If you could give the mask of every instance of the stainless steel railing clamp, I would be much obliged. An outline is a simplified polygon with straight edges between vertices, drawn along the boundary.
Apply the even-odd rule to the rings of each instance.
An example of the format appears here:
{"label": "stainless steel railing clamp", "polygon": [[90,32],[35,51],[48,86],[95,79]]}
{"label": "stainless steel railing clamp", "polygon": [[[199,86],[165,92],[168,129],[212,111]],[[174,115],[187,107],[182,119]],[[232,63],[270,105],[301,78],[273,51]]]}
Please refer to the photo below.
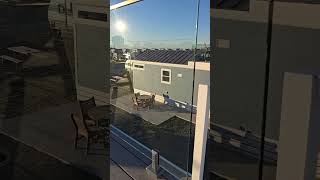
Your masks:
{"label": "stainless steel railing clamp", "polygon": [[146,169],[147,172],[150,177],[150,179],[155,180],[161,179],[162,170],[161,172],[161,170],[159,161],[160,159],[159,151],[153,150],[152,151],[152,160],[151,158],[152,162],[151,163]]}

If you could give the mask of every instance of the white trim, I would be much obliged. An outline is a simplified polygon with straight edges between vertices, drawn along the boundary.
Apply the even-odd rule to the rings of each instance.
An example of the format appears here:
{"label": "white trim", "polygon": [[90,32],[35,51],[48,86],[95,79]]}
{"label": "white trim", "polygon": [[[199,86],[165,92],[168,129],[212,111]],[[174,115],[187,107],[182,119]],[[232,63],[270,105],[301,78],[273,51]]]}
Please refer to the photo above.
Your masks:
{"label": "white trim", "polygon": [[[318,107],[319,103],[314,102],[319,100],[318,93],[317,79],[311,74],[301,74],[288,72],[284,72],[282,91],[281,116],[280,123],[280,130],[279,141],[276,179],[279,180],[288,179],[293,180],[310,179],[305,177],[312,177],[313,180],[315,176],[315,171],[310,171],[308,167],[310,163],[315,163],[312,165],[316,166],[316,162],[319,144],[318,138],[319,132],[318,130],[319,126],[318,119],[319,118]],[[316,151],[310,150],[316,147]]]}
{"label": "white trim", "polygon": [[[196,70],[210,71],[210,63],[208,62],[196,62],[195,67]],[[194,69],[194,63],[193,61],[189,61],[188,64],[188,68]]]}
{"label": "white trim", "polygon": [[143,0],[126,0],[121,2],[110,6],[110,10],[113,11],[111,10],[116,10],[116,9],[124,7],[141,1]]}
{"label": "white trim", "polygon": [[[172,80],[172,78],[171,69],[169,69],[161,68],[161,83],[168,84],[170,85]],[[164,76],[163,73],[164,72],[169,72],[169,76]],[[169,78],[169,81],[165,81],[164,82],[163,77],[167,77]]]}
{"label": "white trim", "polygon": [[209,102],[210,104],[208,97],[210,92],[209,91],[209,86],[207,85],[199,84],[198,89],[198,98],[197,106],[199,107],[196,116],[196,124],[195,128],[194,149],[193,154],[192,175],[192,180],[202,180],[203,178],[204,173],[204,169],[206,150],[207,138],[209,123]]}
{"label": "white trim", "polygon": [[[161,66],[170,68],[172,67],[181,68],[190,69],[194,69],[194,63],[193,61],[189,61],[188,64],[180,64],[164,63],[148,61],[134,60],[127,60],[126,63],[141,63],[145,65],[147,64]],[[210,62],[196,62],[196,70],[210,71]]]}

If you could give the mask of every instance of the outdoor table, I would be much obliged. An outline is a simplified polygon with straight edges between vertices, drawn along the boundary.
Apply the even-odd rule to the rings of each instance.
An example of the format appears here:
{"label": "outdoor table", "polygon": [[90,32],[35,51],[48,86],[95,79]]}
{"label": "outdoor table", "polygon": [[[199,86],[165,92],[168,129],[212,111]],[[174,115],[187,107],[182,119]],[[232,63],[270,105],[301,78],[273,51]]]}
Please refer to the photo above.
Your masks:
{"label": "outdoor table", "polygon": [[36,49],[35,49],[24,46],[18,46],[18,48],[25,50],[27,52],[35,53],[39,53],[41,51]]}
{"label": "outdoor table", "polygon": [[24,62],[22,61],[17,59],[6,55],[1,55],[0,57],[2,61],[2,64],[4,60],[10,61],[16,64]]}
{"label": "outdoor table", "polygon": [[111,112],[110,107],[111,106],[106,105],[102,106],[97,106],[88,110],[88,115],[90,118],[98,123],[99,126],[100,122],[104,122],[104,121],[106,122],[108,118],[109,113]]}
{"label": "outdoor table", "polygon": [[138,98],[136,99],[143,101],[147,101],[151,100],[152,97],[149,95],[141,95],[136,97]]}
{"label": "outdoor table", "polygon": [[138,100],[142,101],[143,107],[147,107],[150,108],[150,103],[149,102],[151,101],[152,97],[149,95],[139,95],[141,96],[137,96],[137,100]]}
{"label": "outdoor table", "polygon": [[11,47],[7,49],[9,50],[19,54],[26,55],[27,56],[31,54],[31,52],[20,47]]}
{"label": "outdoor table", "polygon": [[4,61],[4,60],[9,61],[15,63],[16,67],[16,70],[18,70],[18,65],[22,63],[23,61],[20,60],[6,55],[4,55],[0,56],[0,58],[3,65]]}

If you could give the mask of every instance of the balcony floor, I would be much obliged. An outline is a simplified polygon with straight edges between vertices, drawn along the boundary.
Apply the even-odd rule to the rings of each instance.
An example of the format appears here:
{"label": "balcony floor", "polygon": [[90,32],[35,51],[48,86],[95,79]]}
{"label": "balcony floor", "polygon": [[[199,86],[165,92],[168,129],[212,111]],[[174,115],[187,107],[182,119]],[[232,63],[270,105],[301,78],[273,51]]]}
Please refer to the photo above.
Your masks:
{"label": "balcony floor", "polygon": [[[110,149],[104,149],[100,146],[93,146],[89,155],[85,154],[84,146],[83,142],[79,144],[80,148],[76,151],[73,146],[74,128],[69,116],[71,112],[75,112],[80,110],[76,103],[69,103],[57,107],[49,108],[40,112],[33,113],[18,117],[7,119],[0,119],[0,132],[22,143],[32,147],[39,151],[57,159],[66,164],[68,164],[98,176],[102,179],[115,179],[127,180],[125,179],[134,179],[145,180],[150,179],[145,169],[148,165],[140,159],[135,156],[131,151],[127,149],[118,142],[120,140],[111,136],[109,145]],[[110,161],[110,172],[107,171],[109,159]]]}
{"label": "balcony floor", "polygon": [[[86,156],[84,149],[80,148],[85,146],[83,143],[79,143],[80,149],[75,151],[73,144],[74,144],[74,137],[75,131],[70,116],[71,112],[77,111],[77,106],[73,103],[66,104],[56,107],[49,108],[42,111],[29,114],[13,118],[5,119],[0,119],[0,130],[2,133],[7,135],[42,152],[46,153],[64,162],[88,171],[100,177],[107,177],[108,173],[106,170],[108,158],[108,150],[92,150],[93,155]],[[101,149],[101,147],[92,147],[97,148]]]}

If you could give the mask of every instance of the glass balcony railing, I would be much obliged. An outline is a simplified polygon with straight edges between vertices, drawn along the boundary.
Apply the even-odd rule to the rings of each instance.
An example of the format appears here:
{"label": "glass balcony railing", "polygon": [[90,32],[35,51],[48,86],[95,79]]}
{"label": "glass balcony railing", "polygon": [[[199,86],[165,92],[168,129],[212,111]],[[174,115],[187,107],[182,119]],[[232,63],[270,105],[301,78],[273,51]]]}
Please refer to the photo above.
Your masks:
{"label": "glass balcony railing", "polygon": [[[141,1],[131,5],[111,11],[110,20],[110,53],[111,75],[110,79],[111,85],[111,101],[115,114],[111,121],[112,126],[127,135],[142,152],[149,150],[147,157],[151,160],[151,151],[156,150],[160,155],[160,167],[177,173],[180,178],[189,176],[191,172],[193,144],[197,97],[197,89],[199,84],[210,84],[210,67],[209,55],[210,49],[208,25],[209,19],[209,1],[203,0],[198,16],[197,6],[200,1],[194,0],[183,2],[177,0],[163,1]],[[197,18],[201,21],[201,35],[196,34]],[[111,1],[112,5],[120,1]]]}

